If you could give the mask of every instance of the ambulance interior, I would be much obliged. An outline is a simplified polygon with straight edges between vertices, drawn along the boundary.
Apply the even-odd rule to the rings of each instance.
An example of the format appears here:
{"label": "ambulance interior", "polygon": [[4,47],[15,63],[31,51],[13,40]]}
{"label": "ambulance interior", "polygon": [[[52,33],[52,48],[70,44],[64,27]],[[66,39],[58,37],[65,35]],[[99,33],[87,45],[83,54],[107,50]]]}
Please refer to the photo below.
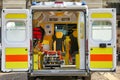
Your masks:
{"label": "ambulance interior", "polygon": [[33,16],[33,27],[32,31],[33,33],[32,37],[33,47],[33,65],[34,63],[33,69],[36,70],[51,70],[56,69],[60,70],[65,69],[80,69],[80,58],[79,45],[80,41],[78,39],[78,27],[80,12],[76,11],[34,11]]}

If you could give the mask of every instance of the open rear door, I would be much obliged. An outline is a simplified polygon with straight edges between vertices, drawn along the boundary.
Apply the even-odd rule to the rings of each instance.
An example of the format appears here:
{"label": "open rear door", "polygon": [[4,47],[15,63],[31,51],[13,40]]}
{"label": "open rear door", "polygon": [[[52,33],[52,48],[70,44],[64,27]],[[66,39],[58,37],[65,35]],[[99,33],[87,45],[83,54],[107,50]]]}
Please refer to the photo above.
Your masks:
{"label": "open rear door", "polygon": [[30,18],[29,15],[29,11],[25,9],[6,9],[2,10],[2,71],[6,72],[13,71],[26,71],[28,70],[30,66],[29,64],[30,60],[29,53],[30,42],[29,33],[29,22]]}
{"label": "open rear door", "polygon": [[89,43],[89,60],[88,58],[89,65],[89,69],[92,71],[114,71],[116,67],[116,10],[114,9],[90,9],[89,12],[89,39],[88,37]]}

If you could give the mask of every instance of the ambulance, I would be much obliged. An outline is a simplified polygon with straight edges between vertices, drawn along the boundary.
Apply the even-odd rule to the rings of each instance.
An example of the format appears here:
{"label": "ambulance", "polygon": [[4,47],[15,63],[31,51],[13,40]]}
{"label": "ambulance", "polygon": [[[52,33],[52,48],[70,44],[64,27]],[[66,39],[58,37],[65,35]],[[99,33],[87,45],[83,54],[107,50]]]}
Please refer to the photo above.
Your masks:
{"label": "ambulance", "polygon": [[111,72],[116,70],[116,9],[112,8],[106,8],[88,9],[87,5],[83,2],[42,2],[38,3],[34,3],[30,8],[31,9],[3,9],[2,12],[2,29],[1,27],[2,33],[2,61],[1,70],[4,72],[28,72],[29,76],[35,79],[36,77],[43,78],[41,77],[60,76],[66,76],[76,78],[80,78],[83,80],[91,80],[91,73],[94,72]]}

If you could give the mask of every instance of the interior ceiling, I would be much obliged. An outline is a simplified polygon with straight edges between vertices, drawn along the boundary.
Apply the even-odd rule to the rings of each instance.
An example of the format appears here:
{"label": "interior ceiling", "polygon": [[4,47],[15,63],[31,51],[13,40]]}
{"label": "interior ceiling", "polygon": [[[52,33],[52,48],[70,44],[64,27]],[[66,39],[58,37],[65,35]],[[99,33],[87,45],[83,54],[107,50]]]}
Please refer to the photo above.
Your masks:
{"label": "interior ceiling", "polygon": [[78,12],[66,11],[50,11],[46,12],[35,12],[35,14],[43,14],[49,16],[69,16],[69,17],[73,15],[73,14],[77,15]]}
{"label": "interior ceiling", "polygon": [[46,13],[49,14],[51,16],[70,16],[74,13],[72,12],[67,12],[69,11],[61,12],[54,12],[50,11],[52,12]]}

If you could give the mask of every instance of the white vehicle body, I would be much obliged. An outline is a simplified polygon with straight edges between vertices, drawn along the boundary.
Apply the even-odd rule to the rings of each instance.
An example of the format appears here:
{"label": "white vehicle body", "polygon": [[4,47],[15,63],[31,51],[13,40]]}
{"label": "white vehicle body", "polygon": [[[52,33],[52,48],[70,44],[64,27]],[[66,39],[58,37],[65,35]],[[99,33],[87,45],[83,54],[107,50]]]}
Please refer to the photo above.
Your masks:
{"label": "white vehicle body", "polygon": [[[88,11],[87,5],[83,5],[82,3],[78,2],[57,2],[46,2],[42,3],[42,2],[31,7],[30,10],[26,9],[3,9],[2,12],[2,71],[4,72],[17,71],[30,71],[33,76],[35,75],[40,76],[56,76],[54,75],[61,76],[84,76],[91,71],[115,71],[116,67],[116,10],[112,8],[110,9],[104,8],[106,9],[89,9]],[[34,62],[32,56],[33,58],[33,51],[30,50],[30,41],[34,39],[32,34],[33,30],[32,22],[34,14],[35,10],[36,11],[40,12],[49,17],[55,14],[60,11],[64,13],[63,15],[67,14],[67,16],[71,17],[73,17],[68,15],[69,12],[75,13],[77,15],[75,23],[77,26],[76,31],[77,29],[77,33],[78,47],[79,45],[78,52],[78,57],[80,58],[75,58],[79,61],[75,63],[77,64],[75,65],[61,65],[61,67],[68,66],[74,66],[74,67],[78,66],[77,68],[71,69],[67,68],[67,69],[60,68],[56,70],[57,69],[46,69],[34,70]],[[74,19],[70,18],[71,21],[66,22],[64,21],[60,21],[62,17],[58,16],[57,17],[59,21],[53,22],[55,21],[46,21],[47,24],[43,24],[44,26],[48,25],[59,24],[74,23]],[[51,28],[45,30],[47,36],[47,30],[51,30],[53,26],[51,26]],[[41,21],[43,22],[38,23],[40,24],[44,23],[44,21],[40,20]],[[50,13],[50,16],[46,15]],[[50,18],[54,18],[56,16],[54,16]],[[51,35],[53,33],[49,34],[48,32],[48,35]],[[87,43],[88,41],[88,45],[87,47]]]}

